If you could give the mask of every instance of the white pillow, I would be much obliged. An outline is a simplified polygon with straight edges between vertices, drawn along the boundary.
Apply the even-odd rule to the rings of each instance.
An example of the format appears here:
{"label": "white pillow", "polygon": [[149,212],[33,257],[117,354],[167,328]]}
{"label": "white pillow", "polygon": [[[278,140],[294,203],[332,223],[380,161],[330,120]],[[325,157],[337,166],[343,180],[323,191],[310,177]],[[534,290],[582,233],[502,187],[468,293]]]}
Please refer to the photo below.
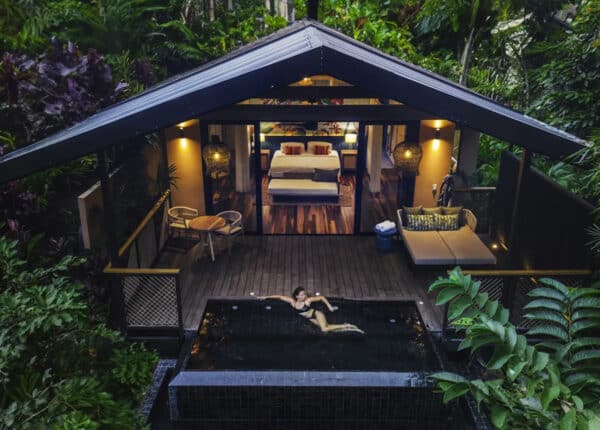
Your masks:
{"label": "white pillow", "polygon": [[308,147],[307,152],[315,154],[314,147],[316,145],[327,145],[328,147],[328,153],[330,153],[332,149],[332,144],[328,142],[320,141],[308,141]]}
{"label": "white pillow", "polygon": [[299,152],[304,153],[305,151],[305,147],[304,143],[300,142],[282,142],[280,146],[280,149],[282,153],[285,153],[285,147],[301,147],[301,151]]}

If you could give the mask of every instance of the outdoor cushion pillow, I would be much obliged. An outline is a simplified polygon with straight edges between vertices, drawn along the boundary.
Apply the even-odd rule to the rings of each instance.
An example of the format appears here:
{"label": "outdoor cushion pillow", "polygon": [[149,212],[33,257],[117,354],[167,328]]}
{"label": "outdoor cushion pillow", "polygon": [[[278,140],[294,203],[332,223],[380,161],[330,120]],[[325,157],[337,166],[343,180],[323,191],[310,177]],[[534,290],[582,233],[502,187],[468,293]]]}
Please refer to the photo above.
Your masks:
{"label": "outdoor cushion pillow", "polygon": [[407,215],[410,214],[414,215],[418,215],[422,214],[422,205],[414,207],[412,207],[402,206],[402,222],[404,226],[408,226],[408,220]]}
{"label": "outdoor cushion pillow", "polygon": [[423,214],[442,214],[442,208],[440,207],[435,207],[427,208],[423,207],[422,210]]}
{"label": "outdoor cushion pillow", "polygon": [[458,230],[459,226],[458,214],[451,215],[447,215],[433,214],[437,230],[447,231],[450,230]]}
{"label": "outdoor cushion pillow", "polygon": [[455,207],[442,207],[442,214],[445,215],[455,215],[460,214],[460,213],[463,208],[462,206],[457,206]]}
{"label": "outdoor cushion pillow", "polygon": [[422,214],[422,211],[423,207],[421,206],[412,207],[402,206],[403,211],[406,215],[410,214],[415,215]]}
{"label": "outdoor cushion pillow", "polygon": [[423,231],[427,231],[436,230],[435,218],[435,214],[423,214],[417,215],[411,214],[407,214],[407,219],[408,223],[407,228],[408,230]]}
{"label": "outdoor cushion pillow", "polygon": [[315,168],[313,176],[313,181],[320,182],[337,182],[339,171],[339,169],[323,169]]}

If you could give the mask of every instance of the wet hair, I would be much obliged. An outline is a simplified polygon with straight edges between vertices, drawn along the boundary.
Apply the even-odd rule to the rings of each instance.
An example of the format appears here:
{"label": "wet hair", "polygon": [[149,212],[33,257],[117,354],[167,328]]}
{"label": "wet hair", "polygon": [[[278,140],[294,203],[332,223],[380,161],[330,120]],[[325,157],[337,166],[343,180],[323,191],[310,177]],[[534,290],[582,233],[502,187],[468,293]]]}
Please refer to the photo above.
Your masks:
{"label": "wet hair", "polygon": [[299,294],[304,291],[305,293],[306,291],[304,287],[298,287],[292,291],[292,296],[295,300]]}

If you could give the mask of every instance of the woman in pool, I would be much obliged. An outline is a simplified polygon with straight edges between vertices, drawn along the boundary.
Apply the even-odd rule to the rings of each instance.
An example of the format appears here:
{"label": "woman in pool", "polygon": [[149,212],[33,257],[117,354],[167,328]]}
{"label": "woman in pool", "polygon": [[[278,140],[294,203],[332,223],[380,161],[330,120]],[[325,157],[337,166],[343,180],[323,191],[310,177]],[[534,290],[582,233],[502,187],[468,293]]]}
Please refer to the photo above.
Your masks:
{"label": "woman in pool", "polygon": [[312,303],[319,301],[323,302],[331,312],[337,310],[337,307],[332,306],[329,302],[326,297],[322,296],[309,297],[306,291],[303,287],[298,287],[292,292],[292,297],[279,295],[275,295],[258,297],[260,299],[278,299],[290,304],[299,315],[307,319],[320,328],[322,332],[356,332],[364,334],[364,331],[352,324],[347,323],[341,324],[329,324],[324,313],[311,307]]}

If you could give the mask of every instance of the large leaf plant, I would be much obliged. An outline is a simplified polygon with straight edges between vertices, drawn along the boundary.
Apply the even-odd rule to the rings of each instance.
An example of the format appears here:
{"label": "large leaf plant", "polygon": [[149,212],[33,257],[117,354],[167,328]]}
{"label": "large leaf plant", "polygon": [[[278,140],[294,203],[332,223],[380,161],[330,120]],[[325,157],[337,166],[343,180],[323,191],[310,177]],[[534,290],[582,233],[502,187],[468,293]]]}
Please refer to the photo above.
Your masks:
{"label": "large leaf plant", "polygon": [[464,339],[459,346],[459,350],[470,350],[472,355],[483,348],[491,350],[491,356],[486,364],[488,378],[470,379],[458,374],[443,372],[433,375],[446,403],[469,392],[480,406],[482,402],[495,428],[542,429],[600,429],[600,338],[597,333],[600,326],[600,289],[597,285],[589,288],[570,288],[553,279],[539,279],[540,286],[529,293],[533,300],[525,306],[527,312],[526,316],[537,324],[524,335],[518,333],[516,328],[509,320],[509,312],[499,302],[480,292],[480,283],[456,268],[445,278],[440,278],[430,286],[430,292],[437,291],[437,305],[448,305],[448,321],[459,330],[464,330]]}

